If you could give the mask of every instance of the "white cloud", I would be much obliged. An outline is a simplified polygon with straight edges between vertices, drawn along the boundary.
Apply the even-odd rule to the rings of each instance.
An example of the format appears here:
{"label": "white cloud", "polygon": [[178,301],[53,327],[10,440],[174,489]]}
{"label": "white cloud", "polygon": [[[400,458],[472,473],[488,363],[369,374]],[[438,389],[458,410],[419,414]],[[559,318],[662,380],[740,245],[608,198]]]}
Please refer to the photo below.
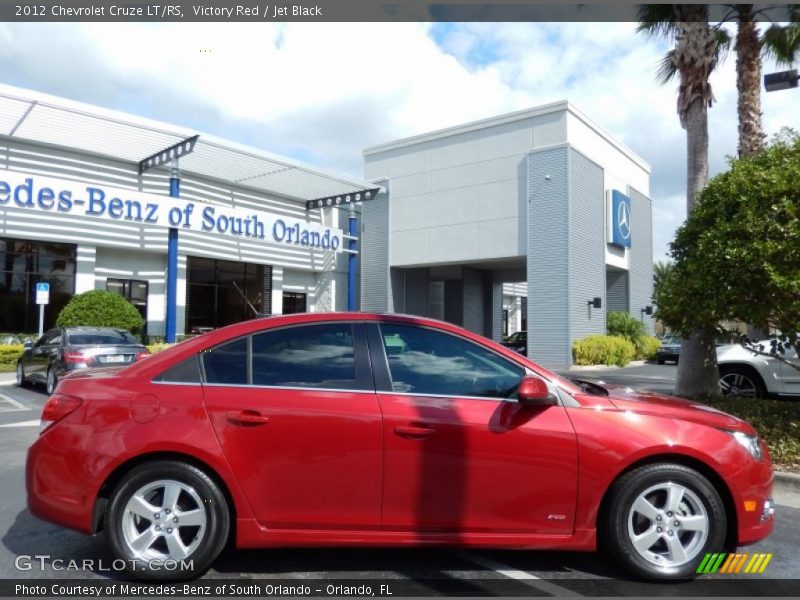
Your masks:
{"label": "white cloud", "polygon": [[[659,86],[653,75],[667,44],[650,41],[635,33],[635,23],[575,23],[571,24],[481,23],[436,26],[422,23],[302,24],[48,24],[0,24],[0,64],[4,82],[184,125],[313,162],[322,167],[361,175],[363,147],[567,97],[604,128],[643,157],[652,167],[651,188],[654,210],[654,259],[662,258],[675,229],[685,217],[685,136],[675,113],[675,85]],[[725,156],[736,152],[735,60],[733,55],[712,80],[719,103],[710,111],[712,174],[725,167]],[[763,95],[764,123],[769,134],[786,125],[800,129],[796,91]]]}

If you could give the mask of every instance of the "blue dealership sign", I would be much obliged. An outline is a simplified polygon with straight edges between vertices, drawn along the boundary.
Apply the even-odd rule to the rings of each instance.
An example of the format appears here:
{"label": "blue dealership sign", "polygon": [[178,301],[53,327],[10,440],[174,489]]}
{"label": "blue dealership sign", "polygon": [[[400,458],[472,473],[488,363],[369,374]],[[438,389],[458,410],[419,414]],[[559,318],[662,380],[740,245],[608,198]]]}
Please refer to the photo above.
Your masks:
{"label": "blue dealership sign", "polygon": [[611,190],[609,217],[610,233],[610,243],[619,246],[627,248],[631,248],[631,217],[630,198],[617,190]]}

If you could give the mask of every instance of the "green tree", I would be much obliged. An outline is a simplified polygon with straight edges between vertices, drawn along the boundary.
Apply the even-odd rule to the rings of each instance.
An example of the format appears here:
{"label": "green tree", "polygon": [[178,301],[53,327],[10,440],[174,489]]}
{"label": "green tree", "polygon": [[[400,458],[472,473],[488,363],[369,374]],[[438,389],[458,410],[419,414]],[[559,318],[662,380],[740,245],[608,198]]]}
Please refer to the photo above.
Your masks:
{"label": "green tree", "polygon": [[133,305],[120,295],[103,290],[94,290],[73,296],[60,313],[56,322],[58,326],[82,326],[111,327],[125,329],[137,334],[144,326],[144,320],[138,311]]}
{"label": "green tree", "polygon": [[[651,36],[674,38],[675,46],[668,56],[679,79],[677,107],[681,125],[686,130],[687,148],[687,214],[695,206],[697,197],[708,181],[708,109],[714,101],[709,76],[720,59],[719,31],[709,25],[709,6],[701,4],[681,4],[677,5],[639,5],[639,31]],[[686,333],[687,337],[682,346],[682,359],[679,363],[675,391],[678,396],[699,397],[712,394],[718,389],[718,376],[713,325],[699,324],[696,328]]]}
{"label": "green tree", "polygon": [[782,355],[787,343],[796,347],[800,326],[800,134],[786,130],[757,155],[729,160],[729,170],[715,177],[700,194],[700,200],[683,226],[679,228],[671,248],[674,267],[657,291],[658,316],[676,331],[684,334],[713,322],[718,332],[724,334],[719,323],[730,320],[745,321],[761,328],[777,327],[783,335],[768,348],[760,348],[745,340],[752,350],[763,353],[774,352],[780,360],[787,362]]}
{"label": "green tree", "polygon": [[654,283],[654,290],[667,278],[674,265],[671,261],[658,261],[653,265]]}

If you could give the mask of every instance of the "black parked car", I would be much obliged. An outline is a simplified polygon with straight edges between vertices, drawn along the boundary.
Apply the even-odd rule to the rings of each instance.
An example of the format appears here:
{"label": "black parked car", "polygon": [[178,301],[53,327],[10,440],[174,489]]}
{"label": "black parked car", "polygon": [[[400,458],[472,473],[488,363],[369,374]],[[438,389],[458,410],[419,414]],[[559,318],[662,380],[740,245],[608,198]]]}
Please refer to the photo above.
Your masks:
{"label": "black parked car", "polygon": [[24,386],[31,382],[44,383],[48,394],[53,394],[58,380],[65,372],[90,367],[116,366],[130,364],[148,355],[149,351],[139,340],[126,330],[111,328],[85,327],[52,328],[33,344],[27,343],[24,351],[17,363],[16,374],[17,385]]}
{"label": "black parked car", "polygon": [[527,331],[517,331],[510,336],[501,344],[523,355],[527,356]]}
{"label": "black parked car", "polygon": [[677,364],[678,363],[681,349],[682,341],[680,337],[667,336],[662,341],[660,346],[657,351],[657,364],[662,365],[667,361],[673,361]]}

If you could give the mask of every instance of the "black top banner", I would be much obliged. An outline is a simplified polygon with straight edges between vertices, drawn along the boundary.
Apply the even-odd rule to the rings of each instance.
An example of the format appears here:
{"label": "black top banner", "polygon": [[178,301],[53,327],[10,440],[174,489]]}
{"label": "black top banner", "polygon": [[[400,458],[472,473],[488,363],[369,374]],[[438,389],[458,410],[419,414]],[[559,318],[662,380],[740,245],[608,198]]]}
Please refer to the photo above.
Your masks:
{"label": "black top banner", "polygon": [[[0,0],[0,21],[15,22],[236,22],[388,22],[587,22],[636,21],[637,4],[605,2],[572,3],[540,2],[533,0],[510,2],[486,2],[458,0],[382,2],[374,0],[297,0],[290,2],[262,0],[245,0],[241,2],[207,0],[185,1],[135,0],[106,1],[68,0],[12,1]],[[758,19],[768,21],[787,21],[787,5],[756,4]],[[730,11],[729,5],[712,4],[711,21],[722,21]]]}

